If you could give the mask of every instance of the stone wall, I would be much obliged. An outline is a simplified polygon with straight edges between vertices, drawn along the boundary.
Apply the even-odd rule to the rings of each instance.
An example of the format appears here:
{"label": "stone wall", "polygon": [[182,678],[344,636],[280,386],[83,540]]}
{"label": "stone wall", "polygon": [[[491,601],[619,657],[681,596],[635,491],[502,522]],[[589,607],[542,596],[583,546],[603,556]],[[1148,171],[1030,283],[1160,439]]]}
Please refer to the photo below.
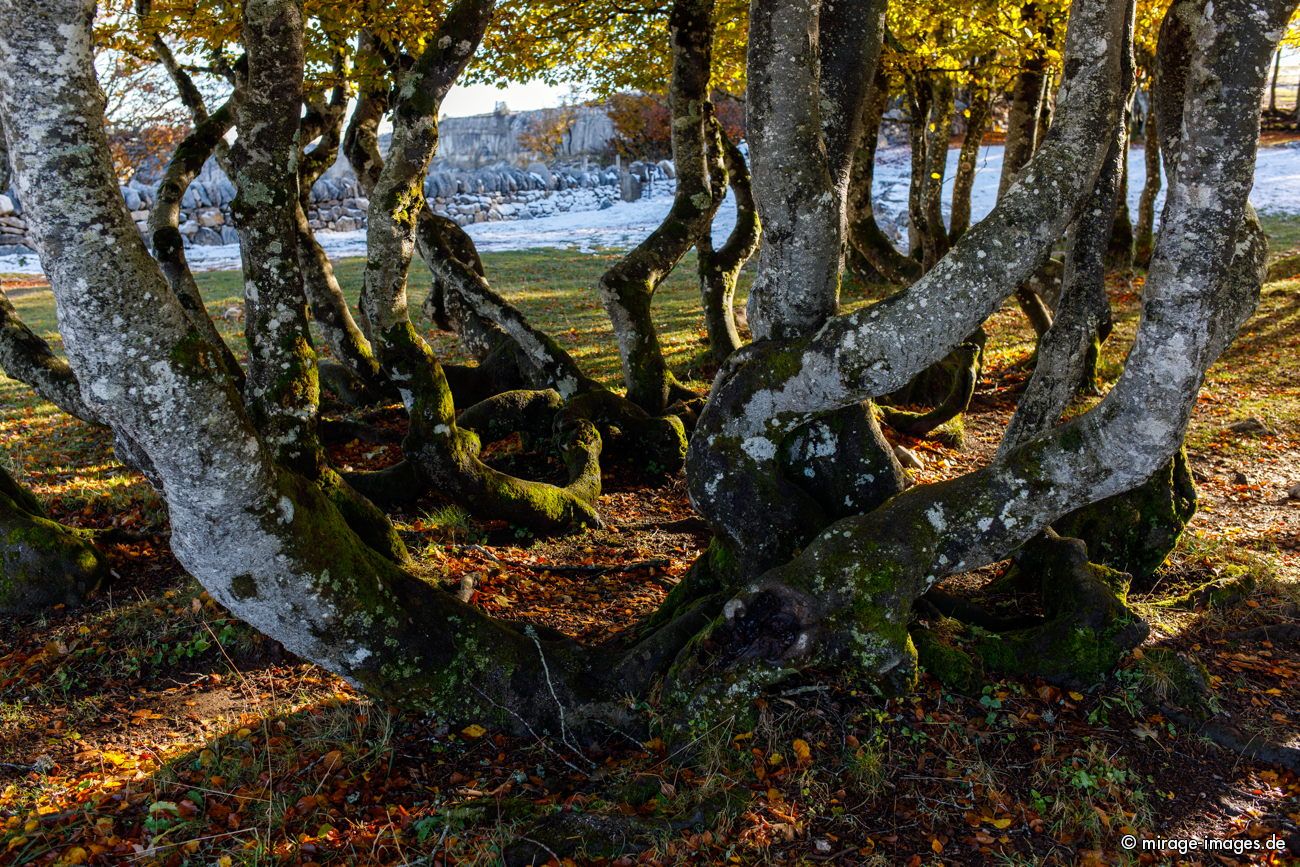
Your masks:
{"label": "stone wall", "polygon": [[[637,200],[654,186],[673,183],[672,164],[665,162],[589,168],[581,164],[548,166],[537,162],[524,169],[504,164],[464,170],[439,161],[427,176],[424,190],[435,212],[449,217],[462,225],[483,222],[536,218],[563,212],[605,209],[620,199]],[[210,161],[183,196],[180,229],[186,245],[212,246],[239,242],[230,208],[236,189],[214,161]],[[368,204],[351,172],[342,160],[312,188],[308,217],[315,230],[346,232],[365,229]],[[32,253],[20,202],[12,190],[0,196],[0,256]],[[121,188],[125,203],[143,234],[157,184],[137,177]]]}
{"label": "stone wall", "polygon": [[616,134],[614,126],[604,106],[577,106],[566,108],[513,112],[501,106],[494,113],[463,117],[445,118],[439,121],[439,157],[449,164],[472,167],[503,162],[516,164],[530,159],[532,155],[520,147],[520,135],[530,130],[535,122],[544,122],[551,118],[568,116],[568,128],[559,144],[556,155],[561,158],[603,155],[610,151],[610,143]]}

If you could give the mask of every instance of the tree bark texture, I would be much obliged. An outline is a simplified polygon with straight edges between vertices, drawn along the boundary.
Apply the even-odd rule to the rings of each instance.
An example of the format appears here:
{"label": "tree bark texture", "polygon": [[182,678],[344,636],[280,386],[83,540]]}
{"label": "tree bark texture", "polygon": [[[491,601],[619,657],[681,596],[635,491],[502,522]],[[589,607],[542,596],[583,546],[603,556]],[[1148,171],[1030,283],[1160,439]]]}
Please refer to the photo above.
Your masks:
{"label": "tree bark texture", "polygon": [[855,149],[846,201],[847,217],[847,252],[849,265],[863,280],[878,276],[889,282],[907,284],[920,277],[921,269],[920,262],[900,252],[880,228],[875,218],[873,204],[874,167],[882,118],[888,104],[889,80],[879,65],[865,102],[859,136]]}
{"label": "tree bark texture", "polygon": [[[660,695],[666,720],[697,734],[746,706],[748,697],[808,666],[836,668],[870,681],[905,687],[915,675],[915,648],[907,629],[911,604],[939,578],[1001,560],[1063,515],[1139,484],[1174,456],[1204,376],[1252,308],[1262,279],[1263,249],[1250,227],[1247,201],[1268,59],[1291,11],[1290,2],[1181,0],[1183,35],[1189,65],[1182,77],[1164,74],[1159,115],[1183,130],[1187,141],[1165,153],[1170,190],[1130,360],[1115,387],[1096,407],[955,480],[909,489],[876,508],[817,529],[797,557],[747,572],[725,562],[743,539],[735,524],[750,517],[772,534],[772,516],[740,509],[736,498],[762,497],[790,450],[788,440],[819,417],[896,388],[948,353],[1025,280],[1092,195],[1121,113],[1120,45],[1128,9],[1123,0],[1077,0],[1071,11],[1062,95],[1051,134],[995,208],[919,281],[891,299],[785,337],[745,346],[726,362],[692,441],[691,495],[722,537],[706,567],[726,575],[722,595],[675,601],[676,616],[624,649],[583,649],[545,629],[501,624],[427,584],[361,541],[320,487],[276,462],[277,449],[262,441],[136,233],[112,177],[91,48],[92,5],[84,0],[0,1],[0,113],[17,158],[19,189],[56,296],[72,364],[95,408],[148,454],[163,482],[178,560],[237,616],[378,697],[454,719],[501,721],[523,732],[553,732],[565,743],[635,724],[624,696],[641,695],[666,671]],[[419,121],[398,111],[393,150],[422,170]],[[403,322],[387,319],[394,305],[371,305],[372,327],[387,339]],[[755,160],[755,191],[771,190],[773,164]],[[413,251],[414,217],[387,252]],[[1096,591],[1103,575],[1076,582],[1081,593]],[[1080,624],[1101,638],[1113,620]],[[749,81],[760,91],[773,81],[760,74]],[[789,147],[778,135],[759,146]]]}
{"label": "tree bark texture", "polygon": [[672,73],[669,94],[672,145],[678,185],[668,215],[646,239],[622,258],[599,279],[599,292],[618,341],[628,399],[649,412],[660,416],[674,400],[695,396],[679,384],[666,365],[652,316],[652,303],[655,290],[702,234],[708,232],[726,186],[715,190],[709,160],[713,121],[709,96],[711,80],[714,0],[674,0],[669,16]]}

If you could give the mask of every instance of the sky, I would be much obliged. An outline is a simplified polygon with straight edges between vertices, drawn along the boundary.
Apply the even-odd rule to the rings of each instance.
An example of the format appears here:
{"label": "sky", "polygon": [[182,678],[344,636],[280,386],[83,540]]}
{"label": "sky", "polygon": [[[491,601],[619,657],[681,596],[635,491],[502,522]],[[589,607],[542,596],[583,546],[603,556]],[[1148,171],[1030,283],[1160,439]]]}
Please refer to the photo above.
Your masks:
{"label": "sky", "polygon": [[442,103],[442,114],[447,117],[457,117],[489,113],[493,112],[498,102],[504,102],[512,110],[526,110],[558,106],[566,96],[570,96],[571,85],[552,86],[536,82],[527,84],[515,84],[499,89],[489,84],[453,85]]}

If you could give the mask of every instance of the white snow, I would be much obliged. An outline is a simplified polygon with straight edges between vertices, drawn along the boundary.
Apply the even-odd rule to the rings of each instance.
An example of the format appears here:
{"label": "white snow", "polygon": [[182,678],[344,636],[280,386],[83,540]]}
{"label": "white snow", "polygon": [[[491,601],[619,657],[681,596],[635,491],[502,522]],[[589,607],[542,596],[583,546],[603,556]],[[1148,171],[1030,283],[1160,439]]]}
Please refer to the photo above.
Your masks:
{"label": "white snow", "polygon": [[[653,196],[631,203],[618,203],[604,210],[573,211],[535,219],[472,224],[465,228],[482,252],[553,248],[575,248],[585,250],[600,248],[629,249],[647,236],[666,214],[672,199],[662,186]],[[1300,148],[1278,146],[1260,148],[1251,200],[1262,213],[1300,214]],[[905,212],[909,171],[909,154],[906,148],[889,148],[879,152],[875,180],[876,209],[881,217],[892,218]],[[972,216],[975,221],[987,214],[995,202],[1003,152],[1001,145],[989,145],[981,149],[972,198]],[[235,269],[240,265],[237,244],[208,247],[190,247],[186,252],[193,269],[197,271]],[[365,255],[365,230],[352,232],[321,232],[317,236],[332,259]],[[1145,177],[1144,152],[1136,148],[1129,153],[1129,204],[1134,213]],[[36,256],[4,256],[0,258],[0,273],[41,273]],[[735,222],[734,202],[728,196],[715,220],[714,235],[720,244]],[[958,152],[955,148],[950,152],[945,184],[950,193]]]}

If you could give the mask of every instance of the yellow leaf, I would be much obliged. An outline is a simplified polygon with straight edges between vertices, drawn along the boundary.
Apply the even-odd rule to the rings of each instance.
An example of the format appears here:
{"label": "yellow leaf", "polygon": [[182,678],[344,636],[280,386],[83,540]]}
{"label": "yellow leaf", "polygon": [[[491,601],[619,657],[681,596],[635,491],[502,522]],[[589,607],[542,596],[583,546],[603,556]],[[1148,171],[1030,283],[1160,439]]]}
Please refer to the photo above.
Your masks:
{"label": "yellow leaf", "polygon": [[932,838],[931,843],[931,848],[933,852],[937,854],[942,852],[944,847],[942,842],[936,838]]}
{"label": "yellow leaf", "polygon": [[244,727],[239,729],[235,733],[235,737],[241,739],[248,738],[251,734],[251,729]]}
{"label": "yellow leaf", "polygon": [[932,172],[930,177],[933,179],[937,180],[941,178],[940,174],[936,172]]}
{"label": "yellow leaf", "polygon": [[797,760],[800,764],[807,763],[811,760],[811,748],[807,741],[803,739],[795,739],[793,742],[793,750]]}
{"label": "yellow leaf", "polygon": [[486,733],[486,729],[480,725],[476,724],[471,724],[460,731],[463,735],[469,738],[476,739],[481,737]]}
{"label": "yellow leaf", "polygon": [[997,829],[1002,830],[1007,829],[1012,823],[1012,819],[1008,817],[1002,817],[990,821],[990,824]]}
{"label": "yellow leaf", "polygon": [[1085,698],[1080,692],[1070,691],[1068,694],[1071,699],[1075,701],[1081,701]]}
{"label": "yellow leaf", "polygon": [[88,860],[89,854],[84,848],[78,846],[68,850],[59,861],[60,864],[73,865],[78,865],[83,864]]}

